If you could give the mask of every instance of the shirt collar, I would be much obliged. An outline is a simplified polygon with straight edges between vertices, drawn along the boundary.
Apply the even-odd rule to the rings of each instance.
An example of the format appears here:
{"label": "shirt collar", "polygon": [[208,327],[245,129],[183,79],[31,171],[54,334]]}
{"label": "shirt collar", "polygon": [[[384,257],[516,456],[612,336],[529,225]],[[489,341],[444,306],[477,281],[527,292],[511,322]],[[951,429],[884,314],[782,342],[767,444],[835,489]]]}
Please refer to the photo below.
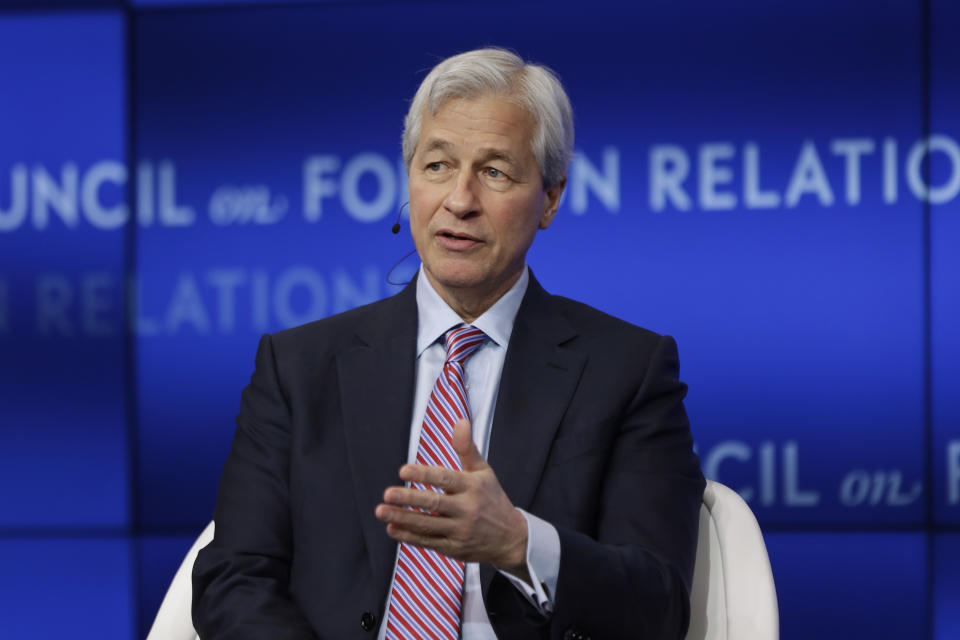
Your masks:
{"label": "shirt collar", "polygon": [[[441,297],[432,286],[424,273],[421,265],[416,285],[416,297],[418,308],[418,326],[417,353],[418,357],[450,329],[464,323],[460,317]],[[525,266],[516,283],[488,309],[471,324],[481,330],[497,345],[504,348],[508,345],[515,319],[529,282],[528,270]]]}

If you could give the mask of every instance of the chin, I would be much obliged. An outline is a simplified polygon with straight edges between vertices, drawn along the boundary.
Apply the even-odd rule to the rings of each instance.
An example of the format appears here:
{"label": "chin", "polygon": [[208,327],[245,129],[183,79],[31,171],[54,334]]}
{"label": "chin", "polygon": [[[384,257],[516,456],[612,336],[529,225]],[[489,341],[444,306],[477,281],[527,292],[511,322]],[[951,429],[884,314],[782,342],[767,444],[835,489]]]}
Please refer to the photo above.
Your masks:
{"label": "chin", "polygon": [[479,277],[462,274],[450,275],[442,274],[435,274],[434,280],[442,286],[451,289],[472,289],[484,284],[484,279]]}
{"label": "chin", "polygon": [[485,273],[475,265],[467,265],[461,264],[451,265],[435,265],[435,268],[427,268],[434,282],[444,287],[453,288],[472,288],[485,283]]}

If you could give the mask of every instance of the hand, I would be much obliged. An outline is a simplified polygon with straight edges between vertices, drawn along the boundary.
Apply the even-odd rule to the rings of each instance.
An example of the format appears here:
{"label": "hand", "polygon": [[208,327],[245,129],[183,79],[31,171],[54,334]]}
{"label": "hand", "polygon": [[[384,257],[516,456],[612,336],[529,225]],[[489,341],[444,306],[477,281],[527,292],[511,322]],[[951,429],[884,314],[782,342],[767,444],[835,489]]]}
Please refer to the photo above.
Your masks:
{"label": "hand", "polygon": [[472,441],[469,422],[464,418],[454,425],[452,444],[462,463],[462,471],[440,467],[407,464],[400,468],[399,476],[402,480],[441,488],[444,493],[403,487],[388,487],[384,494],[384,502],[376,507],[376,517],[387,524],[387,535],[398,541],[425,547],[464,562],[488,562],[524,580],[529,581],[526,565],[527,529],[526,519],[512,504],[500,485],[492,469],[483,458]]}

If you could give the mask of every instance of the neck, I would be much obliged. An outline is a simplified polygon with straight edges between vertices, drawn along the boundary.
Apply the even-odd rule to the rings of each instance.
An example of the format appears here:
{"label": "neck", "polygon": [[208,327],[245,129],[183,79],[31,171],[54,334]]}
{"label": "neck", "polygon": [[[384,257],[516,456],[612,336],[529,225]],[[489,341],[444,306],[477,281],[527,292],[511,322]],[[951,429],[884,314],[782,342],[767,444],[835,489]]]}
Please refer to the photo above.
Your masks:
{"label": "neck", "polygon": [[441,284],[430,274],[428,270],[424,268],[423,272],[436,292],[466,324],[470,324],[497,302],[520,278],[522,270],[493,288],[481,290],[471,287],[448,287]]}

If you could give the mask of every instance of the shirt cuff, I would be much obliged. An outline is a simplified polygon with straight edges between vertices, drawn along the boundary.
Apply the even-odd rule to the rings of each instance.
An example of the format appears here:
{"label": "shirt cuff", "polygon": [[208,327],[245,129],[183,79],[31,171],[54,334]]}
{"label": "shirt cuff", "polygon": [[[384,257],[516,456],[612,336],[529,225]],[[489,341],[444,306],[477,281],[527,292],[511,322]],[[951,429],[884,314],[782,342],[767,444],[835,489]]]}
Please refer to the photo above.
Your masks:
{"label": "shirt cuff", "polygon": [[560,561],[560,542],[558,533],[553,524],[517,508],[527,521],[528,535],[526,557],[526,565],[532,584],[504,571],[500,571],[528,600],[542,615],[549,615],[553,610],[555,593]]}

